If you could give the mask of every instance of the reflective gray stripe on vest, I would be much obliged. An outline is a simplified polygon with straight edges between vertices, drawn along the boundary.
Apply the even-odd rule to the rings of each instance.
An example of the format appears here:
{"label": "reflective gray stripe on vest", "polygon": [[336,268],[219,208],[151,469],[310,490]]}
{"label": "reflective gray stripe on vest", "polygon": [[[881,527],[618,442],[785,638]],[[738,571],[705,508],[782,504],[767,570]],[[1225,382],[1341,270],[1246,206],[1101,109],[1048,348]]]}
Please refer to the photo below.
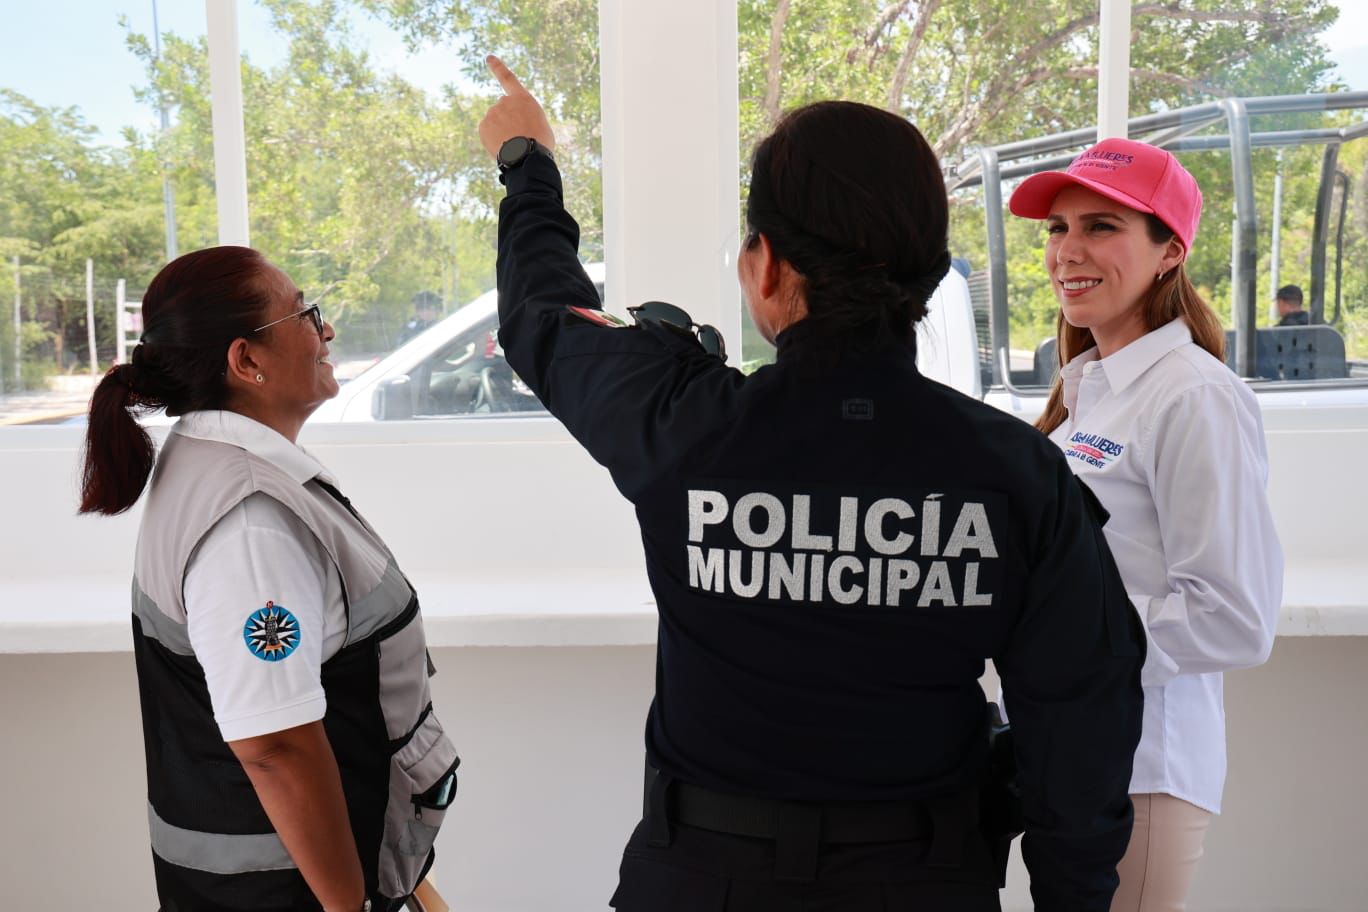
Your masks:
{"label": "reflective gray stripe on vest", "polygon": [[391,557],[380,580],[372,590],[359,598],[348,600],[349,628],[346,643],[351,644],[367,638],[401,615],[408,606],[413,592],[407,580]]}
{"label": "reflective gray stripe on vest", "polygon": [[148,812],[152,851],[161,859],[181,867],[218,874],[240,874],[254,872],[295,869],[295,865],[277,834],[239,835],[214,834],[180,828],[163,821],[149,802]]}
{"label": "reflective gray stripe on vest", "polygon": [[194,652],[190,643],[187,624],[169,618],[147,594],[143,592],[136,577],[132,584],[132,602],[133,614],[141,621],[143,635],[160,642],[170,652],[185,656],[193,656]]}

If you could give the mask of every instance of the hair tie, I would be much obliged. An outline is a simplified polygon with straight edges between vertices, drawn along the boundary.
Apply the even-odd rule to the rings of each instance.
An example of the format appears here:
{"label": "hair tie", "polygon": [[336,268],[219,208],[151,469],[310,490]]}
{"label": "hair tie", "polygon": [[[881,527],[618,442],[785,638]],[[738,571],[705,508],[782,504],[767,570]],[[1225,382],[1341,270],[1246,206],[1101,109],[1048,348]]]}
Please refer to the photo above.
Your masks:
{"label": "hair tie", "polygon": [[951,265],[951,258],[948,250],[945,250],[933,260],[926,272],[916,276],[894,275],[894,280],[899,284],[903,285],[921,297],[923,301],[928,300],[948,273]]}

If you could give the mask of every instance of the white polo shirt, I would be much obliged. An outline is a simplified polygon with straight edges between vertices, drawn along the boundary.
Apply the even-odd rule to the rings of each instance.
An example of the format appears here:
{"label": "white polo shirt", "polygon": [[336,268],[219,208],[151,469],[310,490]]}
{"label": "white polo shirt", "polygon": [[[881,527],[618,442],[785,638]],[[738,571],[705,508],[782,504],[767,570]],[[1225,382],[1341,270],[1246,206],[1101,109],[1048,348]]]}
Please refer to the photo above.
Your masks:
{"label": "white polo shirt", "polygon": [[1266,495],[1268,464],[1261,415],[1255,395],[1220,361],[1193,343],[1188,326],[1179,318],[1100,360],[1096,347],[1076,357],[1061,370],[1067,418],[1050,436],[1111,514],[1104,531],[1130,597],[1147,629],[1148,654],[1142,673],[1145,702],[1142,740],[1135,756],[1131,793],[1168,793],[1218,814],[1226,769],[1222,671],[1262,664],[1271,650],[1282,597],[1283,558]]}
{"label": "white polo shirt", "polygon": [[[321,664],[336,653],[346,639],[347,617],[340,576],[325,549],[305,524],[278,501],[257,492],[230,510],[203,539],[188,563],[183,589],[189,640],[204,671],[215,717],[223,738],[230,741],[266,734],[322,719],[327,708],[320,676]],[[275,464],[301,484],[316,476],[336,485],[317,460],[271,428],[232,411],[204,411],[185,414],[171,433],[235,445]],[[258,656],[250,646],[245,631],[250,618],[269,603],[289,613],[296,626],[297,646],[283,659],[271,661]]]}

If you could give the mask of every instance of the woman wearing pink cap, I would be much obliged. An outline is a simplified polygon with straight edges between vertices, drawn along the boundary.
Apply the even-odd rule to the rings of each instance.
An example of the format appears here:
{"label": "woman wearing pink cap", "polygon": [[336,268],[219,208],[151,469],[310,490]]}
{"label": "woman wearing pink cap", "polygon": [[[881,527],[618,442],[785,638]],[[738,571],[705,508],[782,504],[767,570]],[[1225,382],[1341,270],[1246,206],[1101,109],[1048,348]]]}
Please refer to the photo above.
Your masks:
{"label": "woman wearing pink cap", "polygon": [[1202,196],[1195,180],[1170,153],[1143,143],[1111,138],[1088,149],[1066,171],[1038,174],[1021,183],[1009,201],[1013,214],[1047,222],[1045,263],[1061,308],[1056,329],[1061,370],[1037,426],[1065,451],[1073,471],[1091,486],[1111,515],[1104,529],[1129,595],[1147,630],[1148,654],[1142,673],[1145,697],[1144,728],[1130,783],[1136,818],[1111,912],[1183,910],[1210,817],[1219,812],[1226,767],[1222,671],[1261,664],[1271,650],[1281,597],[1283,559],[1266,497],[1267,457],[1257,398],[1223,363],[1225,332],[1183,270],[1201,216]]}

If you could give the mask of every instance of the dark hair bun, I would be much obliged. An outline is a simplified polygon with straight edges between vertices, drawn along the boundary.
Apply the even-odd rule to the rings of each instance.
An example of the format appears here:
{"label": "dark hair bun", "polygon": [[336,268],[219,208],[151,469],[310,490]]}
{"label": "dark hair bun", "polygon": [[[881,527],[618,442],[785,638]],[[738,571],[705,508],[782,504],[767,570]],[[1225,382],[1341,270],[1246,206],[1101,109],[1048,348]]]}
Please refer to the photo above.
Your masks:
{"label": "dark hair bun", "polygon": [[776,254],[803,276],[810,331],[803,334],[840,354],[864,352],[893,343],[913,344],[912,326],[926,314],[926,303],[951,266],[947,249],[948,205],[939,164],[930,146],[912,123],[880,109],[855,102],[816,102],[791,112],[756,149],[746,215],[751,230],[766,235]]}

